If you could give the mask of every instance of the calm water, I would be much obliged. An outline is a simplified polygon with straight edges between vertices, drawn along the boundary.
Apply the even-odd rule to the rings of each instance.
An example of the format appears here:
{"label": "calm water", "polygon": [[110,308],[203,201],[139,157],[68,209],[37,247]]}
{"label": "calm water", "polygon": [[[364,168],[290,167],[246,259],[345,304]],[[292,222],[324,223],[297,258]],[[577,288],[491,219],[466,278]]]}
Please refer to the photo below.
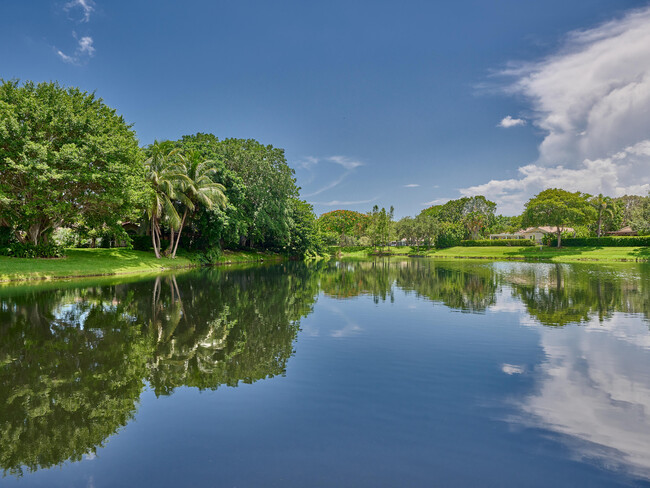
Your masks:
{"label": "calm water", "polygon": [[295,263],[247,269],[211,269],[142,280],[128,278],[0,289],[0,467],[5,471],[0,486],[101,487],[416,486],[650,486],[650,265],[617,266],[447,262],[393,260],[372,262],[333,262],[311,266]]}

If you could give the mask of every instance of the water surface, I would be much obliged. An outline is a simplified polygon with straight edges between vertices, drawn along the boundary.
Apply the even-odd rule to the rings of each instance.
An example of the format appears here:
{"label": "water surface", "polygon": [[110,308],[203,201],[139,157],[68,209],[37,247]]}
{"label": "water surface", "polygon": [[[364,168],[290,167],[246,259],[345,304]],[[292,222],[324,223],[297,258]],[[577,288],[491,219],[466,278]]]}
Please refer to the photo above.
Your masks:
{"label": "water surface", "polygon": [[650,266],[448,262],[396,259],[321,263],[313,266],[295,263],[249,268],[221,268],[165,275],[148,279],[125,278],[0,288],[0,450],[1,486],[47,487],[184,486],[650,486]]}

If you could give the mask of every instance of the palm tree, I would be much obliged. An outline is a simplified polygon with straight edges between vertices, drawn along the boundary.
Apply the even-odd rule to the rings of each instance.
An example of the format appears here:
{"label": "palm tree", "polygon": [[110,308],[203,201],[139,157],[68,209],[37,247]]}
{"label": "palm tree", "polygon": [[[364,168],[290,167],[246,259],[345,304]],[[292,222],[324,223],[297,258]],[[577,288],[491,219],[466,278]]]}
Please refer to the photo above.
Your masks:
{"label": "palm tree", "polygon": [[598,196],[592,199],[592,206],[596,209],[598,213],[597,226],[597,237],[601,237],[602,218],[604,214],[609,214],[613,219],[616,208],[616,202],[607,196],[603,196],[603,194],[599,194]]}
{"label": "palm tree", "polygon": [[182,188],[178,198],[184,208],[183,214],[177,227],[178,231],[175,242],[173,228],[170,245],[171,257],[175,258],[182,231],[188,217],[193,215],[199,205],[209,210],[216,206],[224,208],[227,204],[228,200],[225,194],[225,187],[212,181],[211,177],[216,171],[213,165],[215,161],[202,159],[200,153],[192,151],[184,155],[179,155],[182,170],[184,177]]}
{"label": "palm tree", "polygon": [[151,229],[152,241],[156,257],[160,259],[161,235],[160,222],[166,216],[171,229],[179,228],[181,219],[174,205],[174,201],[178,199],[187,200],[186,195],[182,192],[183,185],[187,183],[188,178],[183,172],[183,168],[174,163],[174,158],[178,152],[169,142],[159,143],[154,141],[151,157],[145,161],[146,175],[153,189],[151,202],[146,212],[151,222]]}

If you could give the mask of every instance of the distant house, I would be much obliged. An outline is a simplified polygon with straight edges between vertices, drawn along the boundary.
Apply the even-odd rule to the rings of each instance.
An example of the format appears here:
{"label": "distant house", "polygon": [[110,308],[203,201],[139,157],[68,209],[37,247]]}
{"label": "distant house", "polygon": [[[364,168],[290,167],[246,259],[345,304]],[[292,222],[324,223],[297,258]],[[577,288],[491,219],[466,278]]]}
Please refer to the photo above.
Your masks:
{"label": "distant house", "polygon": [[632,230],[630,226],[626,226],[621,229],[614,231],[607,232],[607,235],[614,236],[637,236],[638,234],[636,231]]}
{"label": "distant house", "polygon": [[[522,238],[534,240],[538,243],[541,243],[543,238],[545,234],[557,234],[558,228],[554,226],[540,226],[538,227],[530,227],[518,232],[523,236]],[[564,232],[576,233],[574,229],[570,227],[566,227],[561,230]]]}
{"label": "distant house", "polygon": [[[557,232],[557,227],[545,226],[541,226],[539,227],[531,227],[512,233],[491,234],[488,239],[528,239],[533,240],[538,243],[541,243],[544,235],[549,233],[556,234]],[[567,227],[562,230],[575,233],[574,228]]]}
{"label": "distant house", "polygon": [[507,239],[505,240],[514,239],[523,239],[522,235],[518,232],[516,233],[508,233],[490,234],[489,237],[490,240],[501,239]]}

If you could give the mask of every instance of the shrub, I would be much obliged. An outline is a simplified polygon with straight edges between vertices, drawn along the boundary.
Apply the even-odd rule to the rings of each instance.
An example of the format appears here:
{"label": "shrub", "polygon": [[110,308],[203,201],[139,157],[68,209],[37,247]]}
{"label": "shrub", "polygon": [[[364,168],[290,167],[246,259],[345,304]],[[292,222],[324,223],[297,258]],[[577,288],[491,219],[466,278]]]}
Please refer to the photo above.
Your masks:
{"label": "shrub", "polygon": [[[625,247],[646,246],[650,246],[650,236],[608,236],[599,238],[595,237],[585,238],[562,238],[561,246],[570,247]],[[552,246],[557,246],[557,239],[555,239],[549,244]]]}
{"label": "shrub", "polygon": [[52,242],[35,245],[31,243],[23,243],[15,242],[6,248],[4,254],[8,256],[20,258],[48,258],[63,257],[64,255],[63,248]]}
{"label": "shrub", "polygon": [[438,233],[436,239],[436,248],[442,249],[459,245],[465,233],[464,227],[460,224],[447,222],[442,222],[439,224]]}
{"label": "shrub", "polygon": [[460,242],[460,246],[470,247],[497,246],[501,247],[508,246],[526,246],[530,247],[536,245],[535,241],[528,239],[495,239],[491,240],[483,239],[481,240],[464,240]]}

